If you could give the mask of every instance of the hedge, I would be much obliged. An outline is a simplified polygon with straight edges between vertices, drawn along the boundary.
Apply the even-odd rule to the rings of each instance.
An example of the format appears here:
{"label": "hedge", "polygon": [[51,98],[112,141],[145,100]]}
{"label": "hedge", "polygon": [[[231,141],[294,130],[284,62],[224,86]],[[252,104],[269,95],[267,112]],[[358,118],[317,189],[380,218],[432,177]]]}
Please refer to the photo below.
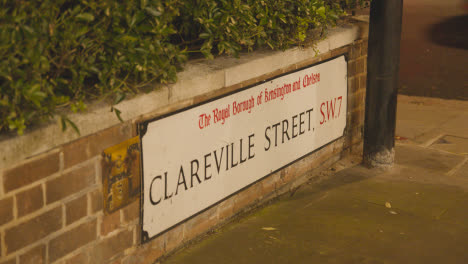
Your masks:
{"label": "hedge", "polygon": [[64,129],[69,125],[78,130],[65,113],[85,111],[87,102],[98,100],[110,101],[112,109],[120,120],[120,111],[114,106],[130,94],[136,93],[145,87],[156,87],[154,83],[170,83],[177,81],[177,73],[190,56],[201,54],[208,58],[221,54],[236,56],[240,51],[263,47],[274,49],[284,49],[304,41],[309,30],[333,25],[344,12],[343,8],[352,8],[363,0],[334,1],[328,0],[144,0],[137,1],[85,0],[0,0],[0,133],[13,133],[22,134],[27,127],[46,122],[58,115]]}

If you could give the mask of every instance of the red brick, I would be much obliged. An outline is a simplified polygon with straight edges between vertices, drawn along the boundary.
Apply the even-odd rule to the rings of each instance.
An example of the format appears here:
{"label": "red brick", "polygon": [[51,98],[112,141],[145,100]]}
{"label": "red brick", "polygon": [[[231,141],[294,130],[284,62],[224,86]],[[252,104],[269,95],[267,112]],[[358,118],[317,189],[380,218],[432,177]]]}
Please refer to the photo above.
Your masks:
{"label": "red brick", "polygon": [[357,154],[362,157],[363,147],[363,143],[361,142],[356,144],[355,144],[351,146],[351,153],[355,155]]}
{"label": "red brick", "polygon": [[347,132],[346,133],[346,145],[351,146],[355,144],[357,144],[361,142],[363,138],[363,126],[362,124],[354,127],[349,128]]}
{"label": "red brick", "polygon": [[349,61],[348,62],[348,71],[347,75],[350,77],[355,75],[356,71],[356,65],[355,61],[351,60]]}
{"label": "red brick", "polygon": [[261,183],[257,183],[241,192],[236,195],[236,197],[234,205],[234,212],[238,212],[241,211],[247,207],[247,206],[252,204],[257,201],[261,198],[262,189]]}
{"label": "red brick", "polygon": [[150,252],[145,252],[141,251],[137,253],[139,254],[133,254],[129,256],[123,258],[123,260],[119,263],[124,264],[139,264],[143,263],[145,256],[145,255],[149,253]]}
{"label": "red brick", "polygon": [[6,250],[8,254],[24,247],[47,236],[53,232],[59,230],[62,226],[62,207],[56,207],[34,218],[13,227],[9,228],[5,230],[5,242]]}
{"label": "red brick", "polygon": [[356,144],[360,143],[363,139],[363,127],[361,126],[359,126],[355,128],[354,127],[351,134],[352,136],[351,144]]}
{"label": "red brick", "polygon": [[105,239],[101,241],[94,246],[90,258],[96,263],[105,263],[118,254],[123,254],[124,250],[131,247],[133,243],[133,231],[125,230],[121,232]]}
{"label": "red brick", "polygon": [[40,245],[30,250],[24,254],[20,256],[20,259],[19,264],[43,264],[45,263],[46,249],[45,245]]}
{"label": "red brick", "polygon": [[66,224],[68,225],[86,216],[87,214],[87,195],[84,195],[71,201],[66,204]]}
{"label": "red brick", "polygon": [[350,129],[352,127],[354,127],[360,125],[362,125],[364,122],[364,110],[363,108],[359,108],[353,111],[348,114],[349,116],[348,118],[350,126],[349,124]]}
{"label": "red brick", "polygon": [[218,218],[220,222],[224,220],[228,219],[234,215],[235,214],[234,210],[235,196],[232,196],[222,202],[217,206],[218,208]]}
{"label": "red brick", "polygon": [[64,167],[68,168],[91,158],[100,154],[105,149],[112,146],[124,141],[132,137],[132,126],[130,122],[120,124],[80,139],[76,141],[72,142],[68,144],[63,147],[64,157]]}
{"label": "red brick", "polygon": [[343,54],[347,53],[349,51],[349,47],[340,47],[342,48],[335,49],[331,51],[331,57],[333,57]]}
{"label": "red brick", "polygon": [[145,255],[145,258],[141,264],[153,264],[155,260],[156,260],[160,257],[165,253],[165,237],[163,236],[158,236],[160,237],[154,239],[150,242],[148,243],[150,246],[148,250],[148,254]]}
{"label": "red brick", "polygon": [[43,207],[44,203],[43,199],[43,195],[42,186],[40,185],[35,187],[34,187],[19,193],[16,196],[16,198],[18,217],[20,217],[33,212]]}
{"label": "red brick", "polygon": [[350,95],[348,99],[348,111],[352,111],[355,109],[361,108],[365,106],[365,99],[366,93],[365,89]]}
{"label": "red brick", "polygon": [[40,156],[14,168],[8,170],[4,172],[4,185],[5,193],[27,185],[44,178],[55,173],[59,171],[59,152],[53,152],[48,154]]}
{"label": "red brick", "polygon": [[349,77],[348,80],[348,94],[351,94],[358,90],[359,87],[358,84],[359,79],[356,77]]}
{"label": "red brick", "polygon": [[0,264],[16,264],[16,258],[14,257],[10,259],[2,262],[0,262]]}
{"label": "red brick", "polygon": [[298,166],[296,165],[298,162],[295,163],[283,169],[284,172],[283,179],[284,182],[289,183],[295,180],[299,175],[298,171],[297,170]]}
{"label": "red brick", "polygon": [[93,190],[90,194],[91,212],[94,213],[95,213],[102,210],[103,208],[103,194],[101,190],[99,189],[95,189],[97,190]]}
{"label": "red brick", "polygon": [[362,74],[359,78],[359,89],[366,89],[367,81],[367,76],[365,73],[363,76]]}
{"label": "red brick", "polygon": [[106,235],[111,232],[119,228],[120,226],[120,210],[117,211],[109,215],[104,215],[102,220],[101,227],[101,235],[105,236]]}
{"label": "red brick", "polygon": [[367,56],[368,50],[368,40],[364,40],[361,47],[361,56]]}
{"label": "red brick", "polygon": [[277,181],[279,181],[279,178],[280,174],[278,173],[274,173],[273,175],[269,175],[269,176],[262,180],[262,188],[265,195],[268,195],[275,191],[277,187]]}
{"label": "red brick", "polygon": [[323,161],[324,162],[332,156],[335,152],[335,146],[336,142],[335,142],[324,147],[314,153],[314,157],[316,157],[309,163],[310,168],[316,168],[322,165]]}
{"label": "red brick", "polygon": [[181,246],[184,240],[184,228],[183,224],[179,224],[179,225],[173,228],[166,233],[166,247],[165,245],[166,252],[169,252],[178,247]]}
{"label": "red brick", "polygon": [[94,137],[92,143],[90,147],[91,153],[93,155],[100,155],[104,149],[113,146],[131,138],[132,138],[132,126],[130,122],[126,122],[128,123],[123,123],[113,127],[107,129],[97,133],[92,137]]}
{"label": "red brick", "polygon": [[164,240],[162,236],[152,240],[148,243],[138,247],[136,252],[132,253],[132,255],[126,257],[122,260],[121,264],[154,264],[157,259],[161,257],[164,253]]}
{"label": "red brick", "polygon": [[198,215],[187,221],[184,225],[185,230],[184,233],[184,241],[188,241],[203,233],[204,233],[214,227],[218,222],[217,211],[217,207],[213,207]]}
{"label": "red brick", "polygon": [[46,184],[46,196],[47,204],[57,201],[66,197],[82,190],[94,184],[95,182],[95,172],[94,163],[89,163],[89,164],[71,171],[53,180],[49,180]]}
{"label": "red brick", "polygon": [[[141,223],[137,223],[135,227],[135,232],[134,230],[135,236],[135,241],[140,244],[141,240]],[[152,240],[150,241],[152,241],[156,240],[154,239]],[[161,237],[160,235],[159,237]]]}
{"label": "red brick", "polygon": [[140,201],[139,199],[135,201],[123,208],[123,220],[125,224],[127,224],[132,221],[138,219],[140,215]]}
{"label": "red brick", "polygon": [[307,157],[297,161],[290,166],[295,168],[294,169],[296,176],[294,177],[298,177],[303,175],[309,171],[311,162]]}
{"label": "red brick", "polygon": [[350,51],[350,59],[355,59],[361,56],[361,44],[359,43],[355,43],[351,46]]}
{"label": "red brick", "polygon": [[1,200],[0,201],[0,225],[7,223],[13,219],[13,199],[12,197],[8,197]]}
{"label": "red brick", "polygon": [[326,58],[321,57],[317,57],[307,58],[307,59],[300,62],[296,64],[297,68],[301,68],[309,66],[313,64],[315,64],[319,62],[320,60],[324,60]]}
{"label": "red brick", "polygon": [[317,57],[321,60],[318,61],[322,61],[332,58],[331,53],[332,52],[327,52],[323,54],[319,54],[321,55]]}
{"label": "red brick", "polygon": [[85,245],[96,239],[96,218],[90,221],[82,224],[66,232],[51,240],[49,244],[49,261],[52,262],[62,257],[84,245]]}
{"label": "red brick", "polygon": [[90,264],[88,254],[85,252],[81,252],[76,255],[64,261],[64,264]]}
{"label": "red brick", "polygon": [[356,72],[354,73],[359,74],[366,72],[365,71],[365,59],[367,58],[360,58],[356,60]]}
{"label": "red brick", "polygon": [[63,146],[64,160],[64,168],[68,168],[75,165],[83,162],[91,158],[92,156],[90,152],[89,147],[90,143],[89,142],[91,136],[86,136],[88,137],[81,138],[75,141],[69,143]]}

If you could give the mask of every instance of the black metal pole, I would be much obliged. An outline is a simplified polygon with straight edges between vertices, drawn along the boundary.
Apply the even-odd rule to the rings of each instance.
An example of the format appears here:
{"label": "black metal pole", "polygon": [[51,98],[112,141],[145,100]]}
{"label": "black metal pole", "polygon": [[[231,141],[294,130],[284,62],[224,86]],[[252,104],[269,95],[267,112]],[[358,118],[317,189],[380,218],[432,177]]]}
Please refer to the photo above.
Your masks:
{"label": "black metal pole", "polygon": [[398,82],[400,47],[403,0],[372,0],[370,8],[370,18],[368,48],[366,106],[365,114],[364,137],[364,163],[371,167],[388,167],[393,165],[394,159],[394,140],[396,120],[397,88]]}

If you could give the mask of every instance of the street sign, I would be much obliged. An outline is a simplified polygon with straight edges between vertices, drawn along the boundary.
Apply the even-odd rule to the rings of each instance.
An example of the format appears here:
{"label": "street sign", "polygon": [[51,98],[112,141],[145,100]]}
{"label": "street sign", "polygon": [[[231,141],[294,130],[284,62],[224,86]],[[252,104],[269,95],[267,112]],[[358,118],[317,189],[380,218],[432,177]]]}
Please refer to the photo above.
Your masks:
{"label": "street sign", "polygon": [[289,73],[199,105],[156,119],[147,121],[140,124],[143,187],[142,192],[142,241],[144,242],[263,178],[312,152],[343,135],[346,125],[347,101],[347,64],[344,55],[322,63]]}

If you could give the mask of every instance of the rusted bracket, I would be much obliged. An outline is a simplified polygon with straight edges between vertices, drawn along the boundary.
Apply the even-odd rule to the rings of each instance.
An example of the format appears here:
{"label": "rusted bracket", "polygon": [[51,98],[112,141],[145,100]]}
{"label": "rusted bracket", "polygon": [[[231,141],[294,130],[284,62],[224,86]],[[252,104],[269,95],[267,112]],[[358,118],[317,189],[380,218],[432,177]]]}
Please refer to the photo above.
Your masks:
{"label": "rusted bracket", "polygon": [[102,154],[102,173],[103,189],[104,211],[107,215],[125,206],[140,197],[140,148],[139,137],[135,137],[104,150]]}

